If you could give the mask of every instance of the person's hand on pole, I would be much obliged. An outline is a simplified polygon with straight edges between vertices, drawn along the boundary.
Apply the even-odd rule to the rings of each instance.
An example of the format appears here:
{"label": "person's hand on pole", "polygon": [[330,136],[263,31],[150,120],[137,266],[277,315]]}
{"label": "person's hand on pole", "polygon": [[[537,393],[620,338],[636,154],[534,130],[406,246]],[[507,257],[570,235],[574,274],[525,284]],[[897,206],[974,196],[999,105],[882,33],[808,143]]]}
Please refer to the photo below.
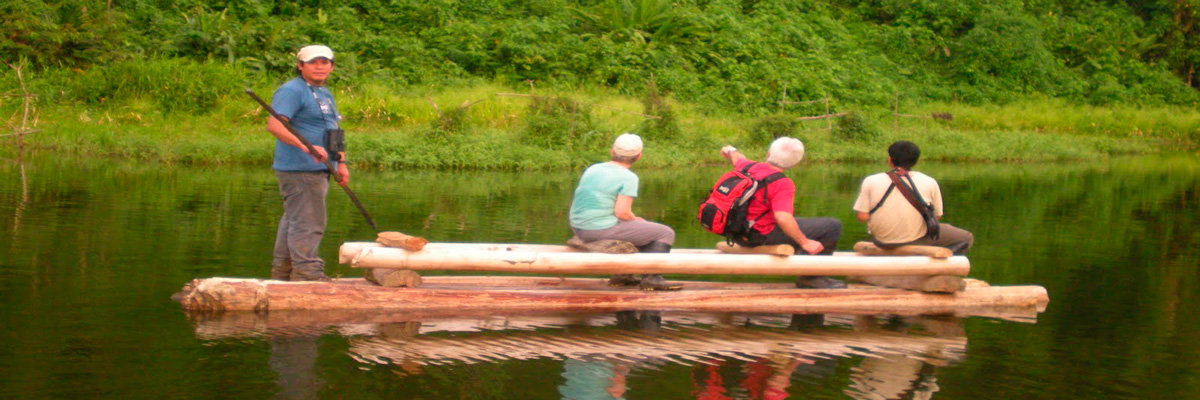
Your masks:
{"label": "person's hand on pole", "polygon": [[323,147],[314,145],[313,144],[312,148],[316,153],[311,152],[304,146],[300,146],[299,148],[306,153],[312,156],[317,163],[324,163],[328,158],[328,153]]}
{"label": "person's hand on pole", "polygon": [[349,184],[350,174],[346,163],[339,163],[336,171],[334,175],[336,182],[340,185],[344,187]]}

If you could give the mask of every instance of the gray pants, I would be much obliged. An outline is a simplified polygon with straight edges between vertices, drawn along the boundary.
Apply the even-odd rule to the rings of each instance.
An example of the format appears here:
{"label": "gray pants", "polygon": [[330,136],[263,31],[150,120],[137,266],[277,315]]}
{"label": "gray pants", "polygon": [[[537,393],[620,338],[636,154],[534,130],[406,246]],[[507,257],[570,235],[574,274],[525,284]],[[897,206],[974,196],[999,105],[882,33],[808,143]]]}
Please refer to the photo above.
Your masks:
{"label": "gray pants", "polygon": [[631,221],[620,221],[611,228],[596,230],[587,230],[572,228],[575,234],[584,242],[590,242],[600,240],[614,240],[627,241],[638,247],[644,246],[653,242],[660,242],[672,246],[675,239],[675,232],[668,226],[658,223],[641,220],[633,220]]}
{"label": "gray pants", "polygon": [[[835,249],[842,233],[842,224],[840,220],[833,218],[794,218],[801,232],[808,238],[822,243],[824,249],[819,255],[831,255]],[[748,239],[744,241],[738,241],[740,245],[750,246],[784,244],[792,245],[798,254],[804,254],[800,245],[796,243],[777,226],[769,234],[763,235],[752,229]]]}
{"label": "gray pants", "polygon": [[946,223],[939,223],[939,235],[938,239],[920,238],[908,244],[917,245],[925,245],[943,247],[950,249],[956,255],[964,255],[973,245],[973,233]]}
{"label": "gray pants", "polygon": [[291,172],[277,171],[276,175],[283,200],[284,213],[279,222],[273,256],[271,279],[294,280],[306,280],[324,277],[324,261],[318,256],[318,248],[326,226],[326,209],[325,200],[328,189],[328,172]]}

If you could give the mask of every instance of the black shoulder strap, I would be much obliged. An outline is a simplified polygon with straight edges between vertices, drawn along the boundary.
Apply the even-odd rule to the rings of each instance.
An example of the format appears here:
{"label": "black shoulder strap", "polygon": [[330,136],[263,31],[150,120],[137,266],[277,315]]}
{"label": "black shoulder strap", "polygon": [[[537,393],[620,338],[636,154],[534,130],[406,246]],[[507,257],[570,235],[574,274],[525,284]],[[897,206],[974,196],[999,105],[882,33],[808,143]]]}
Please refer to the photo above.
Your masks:
{"label": "black shoulder strap", "polygon": [[[780,172],[776,172],[767,176],[760,180],[756,180],[763,193],[762,197],[764,204],[769,204],[767,188],[770,183],[786,177],[784,173]],[[749,170],[751,167],[759,162],[752,162],[744,168],[743,173],[750,177]],[[753,179],[752,175],[750,179]]]}
{"label": "black shoulder strap", "polygon": [[890,194],[896,188],[895,184],[891,184],[886,190],[884,194],[881,198],[879,202],[869,211],[869,214],[874,214],[884,203]]}

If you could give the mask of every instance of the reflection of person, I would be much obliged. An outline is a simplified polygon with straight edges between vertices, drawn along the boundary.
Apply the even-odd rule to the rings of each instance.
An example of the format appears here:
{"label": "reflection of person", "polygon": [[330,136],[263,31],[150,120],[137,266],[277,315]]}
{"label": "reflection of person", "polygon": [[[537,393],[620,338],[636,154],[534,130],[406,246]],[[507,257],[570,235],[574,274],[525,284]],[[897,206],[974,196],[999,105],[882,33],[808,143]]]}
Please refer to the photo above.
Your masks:
{"label": "reflection of person", "polygon": [[[945,223],[939,223],[939,231],[937,239],[926,237],[927,229],[923,218],[917,209],[893,187],[894,183],[885,172],[867,176],[862,183],[860,193],[853,207],[857,214],[857,219],[867,224],[868,232],[876,244],[882,247],[894,247],[907,244],[939,246],[951,249],[956,254],[965,254],[973,244],[973,236],[970,232]],[[938,183],[934,178],[911,169],[919,159],[920,151],[917,145],[908,141],[897,141],[888,148],[888,165],[900,175],[901,179],[915,186],[921,198],[932,206],[936,218],[940,219],[943,213],[942,197]]]}
{"label": "reflection of person", "polygon": [[270,355],[269,364],[272,370],[276,372],[279,391],[277,398],[284,399],[317,399],[319,390],[322,384],[316,375],[314,369],[319,353],[319,337],[298,335],[271,337],[270,342]]}
{"label": "reflection of person", "polygon": [[[791,385],[791,376],[798,366],[812,363],[793,355],[778,354],[770,358],[760,358],[739,366],[733,360],[723,360],[715,364],[703,364],[692,374],[697,387],[693,393],[697,400],[761,399],[768,400],[779,400],[791,397],[787,390]],[[725,382],[727,376],[742,376],[737,387],[728,387]]]}
{"label": "reflection of person", "polygon": [[559,392],[564,400],[600,400],[623,399],[627,390],[626,376],[631,369],[627,363],[601,359],[591,359],[587,360],[568,358],[564,362],[562,375],[564,379],[564,383],[558,387]]}
{"label": "reflection of person", "polygon": [[[746,246],[789,244],[808,254],[832,255],[842,232],[842,224],[837,218],[796,218],[793,213],[796,190],[795,183],[785,175],[782,179],[773,180],[757,190],[750,199],[747,216],[753,224],[747,236],[734,239],[739,245]],[[761,180],[797,165],[804,156],[804,146],[800,140],[782,136],[773,142],[768,149],[765,163],[758,163],[748,159],[733,146],[725,146],[720,153],[731,162],[735,169],[741,170],[748,167],[748,174],[752,179]],[[796,285],[803,288],[845,288],[844,282],[820,276],[798,277]]]}
{"label": "reflection of person", "polygon": [[[856,367],[851,370],[850,383],[843,393],[854,399],[897,399],[901,398],[928,399],[940,390],[936,380],[935,372],[936,368],[925,359],[902,354],[885,354],[872,355],[864,358]],[[872,316],[858,316],[854,323],[856,331],[875,330],[902,332],[911,324],[899,318],[892,318],[881,324]],[[940,347],[929,348],[927,355],[938,355],[941,351]]]}
{"label": "reflection of person", "polygon": [[[616,240],[629,242],[645,253],[669,253],[675,238],[675,232],[665,225],[645,220],[632,212],[633,201],[638,195],[639,177],[630,170],[632,164],[641,158],[643,145],[639,136],[626,133],[616,138],[610,152],[610,161],[593,165],[585,170],[574,193],[569,215],[570,226],[578,238],[585,242],[601,240]],[[668,290],[677,288],[670,286],[659,274],[643,275],[639,280],[626,273],[612,276],[608,284],[616,286],[627,286],[638,285],[645,290]]]}
{"label": "reflection of person", "polygon": [[[632,366],[630,362],[598,356],[564,360],[564,371],[562,375],[565,380],[558,388],[563,399],[582,400],[605,399],[603,400],[623,399],[628,388],[626,378]],[[657,311],[630,311],[616,312],[616,326],[621,329],[652,332],[661,329],[661,313]]]}
{"label": "reflection of person", "polygon": [[329,152],[331,141],[338,149],[340,140],[339,116],[332,94],[324,85],[334,67],[334,55],[327,46],[314,45],[301,48],[297,54],[297,69],[299,76],[281,85],[273,95],[272,106],[297,132],[314,145],[314,155],[274,117],[268,117],[267,129],[276,139],[273,164],[285,208],[278,226],[272,265],[271,279],[292,280],[330,280],[324,273],[324,261],[319,257],[318,248],[326,226],[326,209],[325,200],[330,172],[324,162],[328,158],[335,167],[334,176],[339,184],[346,185],[349,179],[349,172],[342,152]]}

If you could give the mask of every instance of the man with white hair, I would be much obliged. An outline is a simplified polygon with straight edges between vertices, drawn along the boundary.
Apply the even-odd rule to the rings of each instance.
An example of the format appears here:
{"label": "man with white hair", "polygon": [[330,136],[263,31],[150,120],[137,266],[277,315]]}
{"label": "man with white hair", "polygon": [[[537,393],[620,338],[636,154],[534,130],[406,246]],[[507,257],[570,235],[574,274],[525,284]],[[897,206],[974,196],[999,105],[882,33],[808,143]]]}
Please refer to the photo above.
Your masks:
{"label": "man with white hair", "polygon": [[[626,133],[616,138],[610,152],[610,161],[592,165],[585,170],[574,193],[569,215],[570,226],[578,238],[585,242],[604,240],[616,240],[629,242],[645,253],[670,253],[675,237],[675,232],[665,225],[645,220],[632,212],[632,204],[638,193],[639,178],[630,169],[633,163],[641,158],[643,146],[642,140],[637,135]],[[645,290],[674,290],[680,287],[670,285],[658,274],[646,275],[636,278],[630,274],[612,275],[609,284],[615,286],[639,286]]]}
{"label": "man with white hair", "polygon": [[[279,222],[273,257],[271,278],[296,281],[303,280],[329,281],[324,273],[324,263],[317,251],[326,226],[326,208],[325,199],[328,189],[328,179],[331,173],[339,185],[347,185],[349,178],[349,171],[341,147],[340,115],[337,110],[332,94],[324,85],[334,67],[334,55],[330,48],[320,45],[302,47],[296,54],[297,77],[281,85],[273,94],[271,107],[314,146],[313,153],[277,119],[268,116],[267,130],[276,138],[273,165],[283,200],[284,212]],[[330,172],[323,161],[330,160],[336,170]]]}
{"label": "man with white hair", "polygon": [[[749,202],[747,217],[752,223],[747,235],[734,239],[739,245],[746,246],[789,244],[809,255],[832,255],[842,232],[842,224],[837,218],[796,218],[793,213],[796,188],[795,183],[787,176],[769,182],[756,190]],[[761,180],[797,165],[804,156],[804,145],[800,140],[788,137],[780,137],[771,144],[766,155],[766,162],[759,163],[748,159],[733,146],[728,145],[721,149],[721,155],[730,161],[736,170],[742,170],[749,165],[748,174],[751,179]],[[802,288],[845,288],[844,282],[821,276],[800,276],[795,285]]]}

